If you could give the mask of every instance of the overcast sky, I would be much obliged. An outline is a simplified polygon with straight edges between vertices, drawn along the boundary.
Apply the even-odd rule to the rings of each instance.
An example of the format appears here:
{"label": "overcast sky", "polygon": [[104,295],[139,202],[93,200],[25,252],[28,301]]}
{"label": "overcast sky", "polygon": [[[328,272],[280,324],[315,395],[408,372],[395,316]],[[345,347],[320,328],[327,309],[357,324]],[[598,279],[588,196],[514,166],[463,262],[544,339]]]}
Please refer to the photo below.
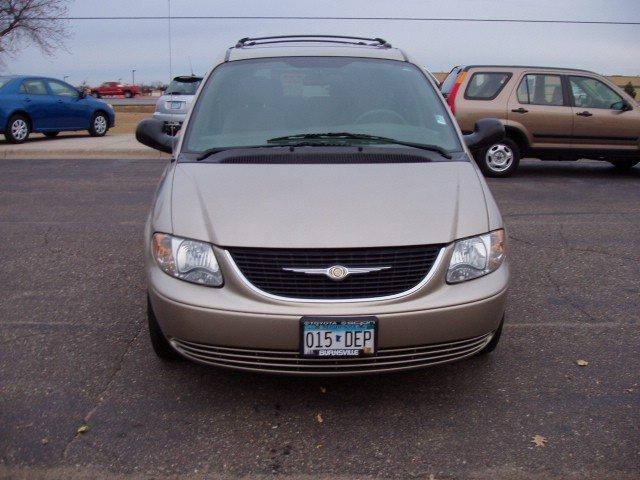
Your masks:
{"label": "overcast sky", "polygon": [[[240,37],[287,34],[343,34],[384,37],[394,45],[404,49],[433,71],[448,71],[453,65],[469,63],[512,64],[528,64],[585,68],[607,74],[640,75],[640,26],[484,23],[326,20],[173,20],[172,27],[173,75],[190,73],[189,56],[196,74],[204,74],[220,51],[235,43]],[[172,15],[359,16],[505,18],[615,21],[640,21],[640,0],[279,0],[171,0]],[[168,20],[75,20],[69,22],[70,37],[66,44],[68,52],[62,51],[52,57],[43,57],[34,46],[22,50],[15,58],[6,60],[3,72],[17,74],[42,74],[61,78],[68,74],[70,83],[79,84],[84,80],[93,83],[109,80],[131,81],[131,70],[136,69],[136,81],[165,81],[169,78]],[[167,15],[169,0],[77,0],[70,3],[70,16],[112,16]]]}

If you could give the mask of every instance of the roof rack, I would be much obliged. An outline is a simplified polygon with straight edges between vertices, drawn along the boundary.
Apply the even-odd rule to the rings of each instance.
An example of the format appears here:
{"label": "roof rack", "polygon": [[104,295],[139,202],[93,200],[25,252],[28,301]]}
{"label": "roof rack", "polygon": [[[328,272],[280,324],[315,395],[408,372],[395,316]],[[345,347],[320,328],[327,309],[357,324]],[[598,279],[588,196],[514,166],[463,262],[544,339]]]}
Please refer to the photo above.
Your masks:
{"label": "roof rack", "polygon": [[247,37],[240,39],[234,47],[239,48],[266,44],[281,43],[305,43],[309,42],[320,43],[333,43],[391,48],[391,44],[381,38],[372,38],[335,35],[284,35],[280,36],[254,37],[256,38]]}

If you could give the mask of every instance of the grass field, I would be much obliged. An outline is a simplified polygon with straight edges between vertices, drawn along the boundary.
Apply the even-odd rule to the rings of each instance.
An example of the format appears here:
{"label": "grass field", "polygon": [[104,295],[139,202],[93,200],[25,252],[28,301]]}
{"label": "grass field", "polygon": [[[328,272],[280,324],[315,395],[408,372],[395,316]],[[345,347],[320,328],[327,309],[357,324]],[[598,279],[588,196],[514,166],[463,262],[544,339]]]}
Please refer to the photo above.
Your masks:
{"label": "grass field", "polygon": [[152,117],[152,113],[130,112],[116,112],[116,126],[109,131],[110,134],[133,134],[139,122],[146,118]]}

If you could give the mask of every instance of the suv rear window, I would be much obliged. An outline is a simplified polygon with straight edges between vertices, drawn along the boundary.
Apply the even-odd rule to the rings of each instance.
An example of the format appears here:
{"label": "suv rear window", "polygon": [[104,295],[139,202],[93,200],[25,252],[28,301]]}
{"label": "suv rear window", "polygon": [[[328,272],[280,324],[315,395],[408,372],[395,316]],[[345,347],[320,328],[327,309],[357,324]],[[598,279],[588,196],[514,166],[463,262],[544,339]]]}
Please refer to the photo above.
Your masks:
{"label": "suv rear window", "polygon": [[174,79],[169,85],[163,95],[195,95],[196,92],[201,82],[201,79],[190,79],[186,80],[180,79]]}
{"label": "suv rear window", "polygon": [[477,72],[479,73],[474,73],[468,83],[465,93],[465,98],[472,100],[490,100],[495,99],[505,86],[512,74],[508,72]]}
{"label": "suv rear window", "polygon": [[541,74],[526,74],[517,89],[517,97],[520,104],[527,104],[553,106],[560,106],[564,105],[561,77],[557,75]]}

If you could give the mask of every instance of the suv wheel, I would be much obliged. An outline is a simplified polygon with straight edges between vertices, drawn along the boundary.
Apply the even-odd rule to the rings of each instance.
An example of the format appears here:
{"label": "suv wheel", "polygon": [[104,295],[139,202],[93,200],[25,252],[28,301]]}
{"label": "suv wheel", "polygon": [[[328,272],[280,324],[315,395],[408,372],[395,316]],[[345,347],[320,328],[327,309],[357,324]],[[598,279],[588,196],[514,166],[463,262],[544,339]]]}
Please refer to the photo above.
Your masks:
{"label": "suv wheel", "polygon": [[479,151],[475,156],[477,162],[484,175],[490,177],[506,177],[510,175],[517,169],[520,159],[520,150],[517,144],[512,140],[508,138],[504,139],[496,143],[485,149]]}
{"label": "suv wheel", "polygon": [[183,358],[173,349],[163,333],[157,321],[150,302],[147,297],[147,316],[150,339],[155,354],[161,359],[167,361],[177,361]]}
{"label": "suv wheel", "polygon": [[623,171],[629,170],[639,163],[640,163],[640,160],[634,159],[626,159],[622,160],[613,160],[609,162],[614,166],[615,169]]}
{"label": "suv wheel", "polygon": [[132,98],[133,95],[132,92],[128,91],[127,90],[124,94],[125,98]]}
{"label": "suv wheel", "polygon": [[7,127],[4,133],[7,141],[10,143],[23,143],[28,137],[31,130],[28,118],[22,115],[13,115],[7,124]]}
{"label": "suv wheel", "polygon": [[88,131],[90,135],[96,137],[100,137],[106,135],[108,128],[108,120],[106,114],[99,112],[94,115],[92,120]]}

